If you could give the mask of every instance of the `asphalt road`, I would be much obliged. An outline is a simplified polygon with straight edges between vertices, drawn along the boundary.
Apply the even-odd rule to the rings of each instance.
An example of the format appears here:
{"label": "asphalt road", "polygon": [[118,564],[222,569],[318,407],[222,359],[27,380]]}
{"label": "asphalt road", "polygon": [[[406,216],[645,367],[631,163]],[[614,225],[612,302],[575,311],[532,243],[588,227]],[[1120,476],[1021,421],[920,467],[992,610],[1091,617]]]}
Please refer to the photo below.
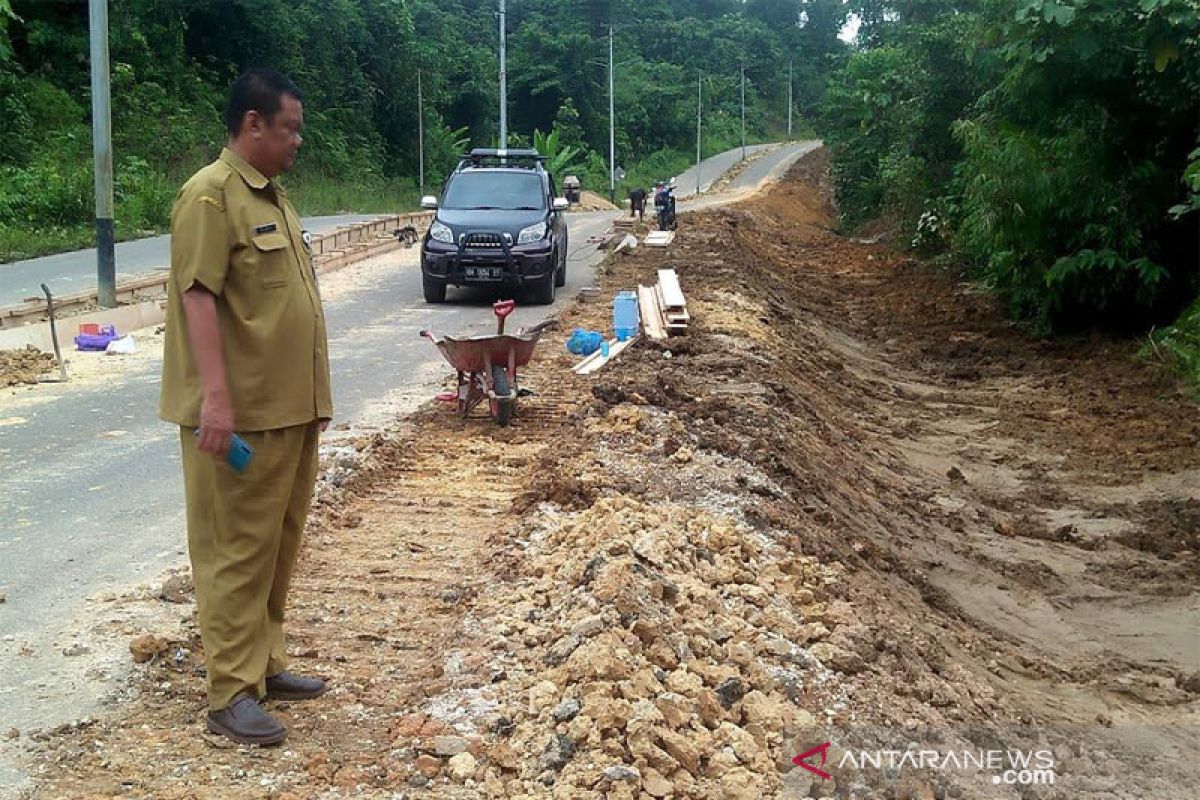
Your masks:
{"label": "asphalt road", "polygon": [[[697,178],[698,174],[700,193],[709,191],[714,183],[739,163],[742,159],[742,148],[736,148],[701,161],[698,169],[694,165],[676,177],[676,199],[690,198],[697,194]],[[779,146],[775,144],[749,145],[745,150],[750,157],[761,151]],[[673,176],[662,176],[664,180]]]}
{"label": "asphalt road", "polygon": [[[0,737],[12,726],[26,732],[99,712],[120,684],[128,661],[123,642],[107,642],[108,667],[102,675],[95,671],[96,659],[63,655],[74,634],[99,624],[105,611],[87,598],[151,581],[166,569],[184,563],[184,527],[177,430],[156,420],[161,357],[157,354],[86,388],[77,384],[45,385],[19,400],[0,400],[0,592],[8,596],[0,608]],[[361,429],[388,424],[409,399],[427,400],[449,369],[433,347],[418,338],[419,329],[478,334],[495,329],[486,294],[451,290],[450,303],[433,307],[424,303],[413,251],[401,251],[382,257],[357,284],[332,293],[326,304],[337,421]],[[554,307],[518,307],[515,324],[528,325],[554,312],[592,281],[600,255],[586,239],[609,228],[614,212],[569,215],[571,250],[567,283]],[[784,146],[768,154],[734,182],[732,191],[753,187],[773,170],[779,174],[814,144]],[[24,780],[10,749],[0,750],[0,793]],[[721,202],[719,195],[680,208]]]}

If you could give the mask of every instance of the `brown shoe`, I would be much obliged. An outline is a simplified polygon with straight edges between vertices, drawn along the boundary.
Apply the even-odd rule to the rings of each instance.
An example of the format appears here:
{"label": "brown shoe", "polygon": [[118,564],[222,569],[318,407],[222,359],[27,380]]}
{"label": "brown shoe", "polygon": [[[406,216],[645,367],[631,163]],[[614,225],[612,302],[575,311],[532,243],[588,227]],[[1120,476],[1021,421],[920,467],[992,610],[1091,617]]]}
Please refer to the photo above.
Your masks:
{"label": "brown shoe", "polygon": [[321,679],[304,677],[285,671],[274,676],[270,676],[265,679],[267,697],[271,699],[284,700],[301,700],[312,699],[322,696],[326,690],[326,684]]}
{"label": "brown shoe", "polygon": [[238,694],[226,709],[208,713],[207,726],[209,731],[222,735],[238,743],[263,746],[277,745],[287,738],[287,729],[283,724],[263,710],[256,699],[248,694]]}

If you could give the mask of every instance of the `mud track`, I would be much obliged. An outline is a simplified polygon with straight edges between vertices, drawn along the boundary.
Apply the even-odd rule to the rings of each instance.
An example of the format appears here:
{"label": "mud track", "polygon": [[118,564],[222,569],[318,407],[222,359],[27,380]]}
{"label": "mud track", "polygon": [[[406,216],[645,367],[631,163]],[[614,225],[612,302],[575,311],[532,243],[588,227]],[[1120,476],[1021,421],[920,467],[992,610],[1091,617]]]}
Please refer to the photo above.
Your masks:
{"label": "mud track", "polygon": [[[1200,414],[1167,378],[1133,358],[1134,344],[1100,338],[1046,343],[1012,327],[972,285],[879,247],[856,244],[833,234],[822,153],[804,158],[780,186],[737,207],[685,216],[674,248],[616,256],[605,264],[606,291],[650,282],[659,266],[678,270],[695,322],[690,336],[636,346],[591,379],[573,377],[563,343],[573,326],[604,326],[607,305],[576,305],[529,374],[526,413],[508,430],[431,405],[387,435],[360,442],[353,477],[326,483],[293,592],[292,641],[296,668],[330,677],[336,690],[312,704],[270,704],[293,729],[280,750],[246,751],[203,736],[202,655],[192,624],[160,633],[156,656],[140,670],[138,695],[105,720],[38,735],[39,797],[805,798],[1189,798],[1197,796],[1199,653]],[[848,751],[924,749],[1044,749],[1053,754],[1055,785],[1006,786],[980,771],[846,767]],[[828,781],[791,765],[793,755],[831,741]]]}

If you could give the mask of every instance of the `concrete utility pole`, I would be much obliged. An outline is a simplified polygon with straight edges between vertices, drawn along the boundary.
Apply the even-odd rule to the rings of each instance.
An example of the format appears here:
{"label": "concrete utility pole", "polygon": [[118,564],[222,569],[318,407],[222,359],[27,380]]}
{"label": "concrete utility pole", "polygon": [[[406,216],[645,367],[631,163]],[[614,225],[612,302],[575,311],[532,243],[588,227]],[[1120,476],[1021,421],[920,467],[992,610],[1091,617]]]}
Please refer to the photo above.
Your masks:
{"label": "concrete utility pole", "polygon": [[424,142],[424,125],[423,102],[422,71],[419,68],[418,73],[418,119],[419,141],[419,191],[423,196],[425,187],[425,165]]}
{"label": "concrete utility pole", "polygon": [[742,140],[742,161],[746,160],[747,156],[746,141],[745,110],[745,68],[743,63],[741,66],[741,118]]}
{"label": "concrete utility pole", "polygon": [[789,79],[788,102],[788,114],[787,135],[788,141],[792,140],[793,97],[793,63],[789,61]]}
{"label": "concrete utility pole", "polygon": [[111,308],[117,306],[115,288],[115,235],[111,127],[111,107],[107,0],[89,0],[91,81],[95,191],[95,213],[97,237],[97,262],[98,302],[101,307]]}
{"label": "concrete utility pole", "polygon": [[610,200],[615,206],[615,168],[615,106],[614,93],[615,89],[614,68],[614,34],[612,24],[609,28],[609,103],[610,121],[609,142],[610,157],[609,161],[610,171]]}
{"label": "concrete utility pole", "polygon": [[703,76],[701,73],[698,78],[697,132],[696,153],[696,193],[698,196],[701,192],[701,171],[702,149],[702,86]]}
{"label": "concrete utility pole", "polygon": [[506,52],[506,0],[499,0],[499,12],[500,62],[499,79],[500,87],[499,91],[500,113],[500,148],[507,148],[507,91]]}

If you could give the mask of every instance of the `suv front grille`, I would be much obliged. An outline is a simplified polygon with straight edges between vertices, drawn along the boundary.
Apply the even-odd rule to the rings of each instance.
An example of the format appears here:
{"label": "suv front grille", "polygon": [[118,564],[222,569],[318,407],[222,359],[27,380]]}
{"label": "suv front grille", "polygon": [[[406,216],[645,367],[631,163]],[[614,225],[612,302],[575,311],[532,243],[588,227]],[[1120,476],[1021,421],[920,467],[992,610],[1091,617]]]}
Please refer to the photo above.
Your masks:
{"label": "suv front grille", "polygon": [[[464,247],[479,248],[498,248],[502,247],[502,240],[500,234],[490,233],[470,233],[460,235],[460,242]],[[504,233],[503,236],[503,244],[512,245],[512,238],[511,234]]]}

